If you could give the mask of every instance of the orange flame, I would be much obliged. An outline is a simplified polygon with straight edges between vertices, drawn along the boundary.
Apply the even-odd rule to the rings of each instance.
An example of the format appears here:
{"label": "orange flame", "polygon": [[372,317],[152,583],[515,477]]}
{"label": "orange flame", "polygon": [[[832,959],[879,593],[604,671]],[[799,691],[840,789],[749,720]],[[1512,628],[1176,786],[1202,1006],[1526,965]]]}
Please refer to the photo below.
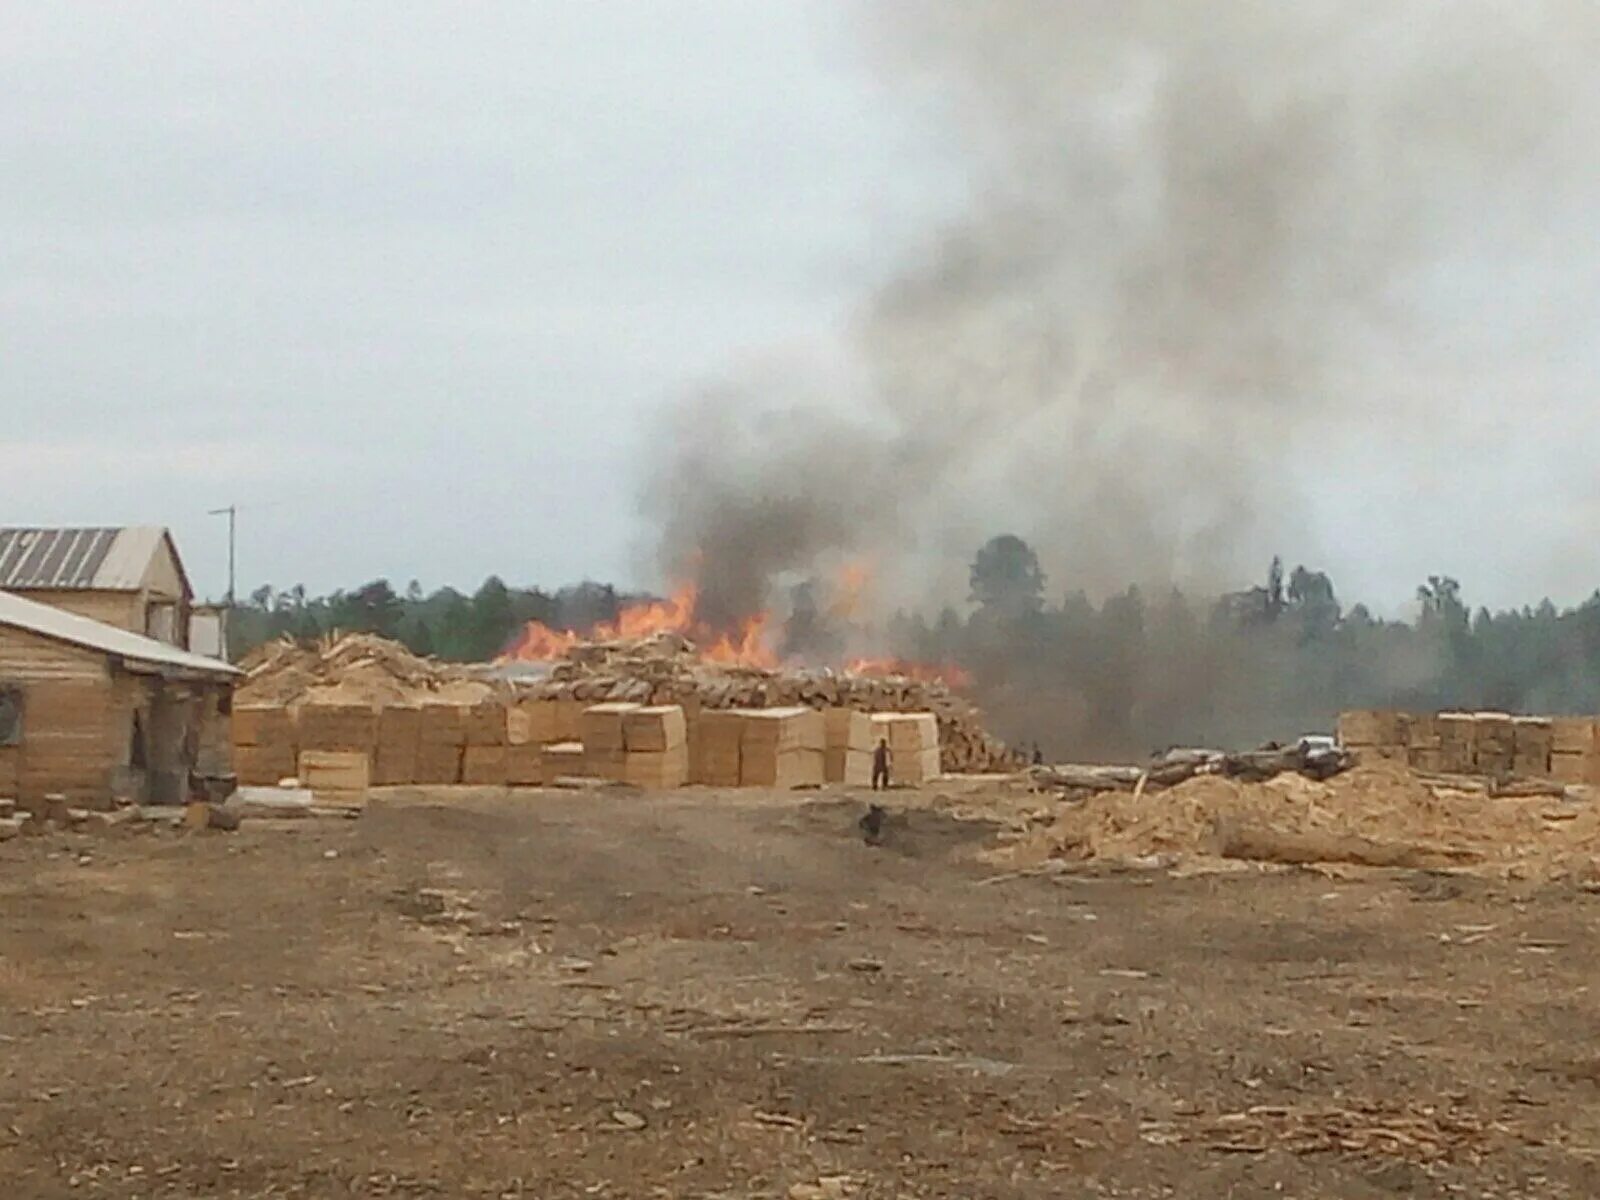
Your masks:
{"label": "orange flame", "polygon": [[861,607],[872,578],[872,571],[865,562],[851,562],[843,567],[835,584],[835,593],[829,608],[829,615],[837,620],[849,621],[853,619]]}
{"label": "orange flame", "polygon": [[[586,642],[635,641],[664,633],[679,634],[694,643],[703,662],[773,670],[781,665],[770,613],[762,612],[748,618],[733,630],[714,629],[697,617],[698,589],[690,583],[677,589],[669,599],[647,601],[623,607],[614,622],[601,622],[584,634],[555,629],[531,620],[501,657],[502,662],[552,662],[564,658],[577,646]],[[925,683],[939,683],[955,689],[966,689],[972,682],[970,675],[958,666],[918,663],[896,658],[859,658],[847,664],[846,670],[853,674],[902,677]],[[857,607],[870,580],[870,570],[863,564],[850,564],[840,573],[839,598],[832,607],[835,616],[844,619]]]}
{"label": "orange flame", "polygon": [[692,585],[684,585],[667,600],[641,602],[623,607],[615,622],[602,622],[583,635],[553,628],[531,620],[502,656],[502,661],[548,662],[560,659],[581,642],[636,641],[663,633],[677,633],[695,642],[703,659],[720,664],[772,668],[780,662],[768,639],[769,614],[762,613],[746,620],[738,630],[720,633],[707,627],[695,617],[699,591]]}

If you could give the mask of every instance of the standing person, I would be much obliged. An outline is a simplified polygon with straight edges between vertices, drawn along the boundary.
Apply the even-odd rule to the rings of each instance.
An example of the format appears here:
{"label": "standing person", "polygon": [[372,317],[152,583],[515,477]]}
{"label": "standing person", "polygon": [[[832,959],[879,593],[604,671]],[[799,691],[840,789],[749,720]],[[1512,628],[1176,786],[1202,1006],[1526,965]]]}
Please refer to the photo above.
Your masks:
{"label": "standing person", "polygon": [[1032,765],[1043,765],[1044,759],[1039,743],[1035,742],[1033,747],[1032,756]]}
{"label": "standing person", "polygon": [[873,790],[884,790],[888,788],[890,779],[891,752],[886,738],[881,738],[873,752],[872,785]]}

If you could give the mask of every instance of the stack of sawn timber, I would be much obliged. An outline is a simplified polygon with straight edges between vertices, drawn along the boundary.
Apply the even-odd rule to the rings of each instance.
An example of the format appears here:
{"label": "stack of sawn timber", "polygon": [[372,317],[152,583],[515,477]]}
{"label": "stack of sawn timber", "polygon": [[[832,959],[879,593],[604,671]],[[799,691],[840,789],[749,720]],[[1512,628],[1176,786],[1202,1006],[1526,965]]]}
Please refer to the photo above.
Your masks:
{"label": "stack of sawn timber", "polygon": [[870,714],[849,708],[829,708],[824,713],[824,777],[826,782],[866,787],[871,781],[872,749],[875,744],[873,719]]}
{"label": "stack of sawn timber", "polygon": [[1418,771],[1498,777],[1548,778],[1565,784],[1600,784],[1600,723],[1588,716],[1517,716],[1500,712],[1445,712],[1437,714],[1413,714],[1389,710],[1361,710],[1342,713],[1339,720],[1339,741],[1346,747],[1368,757],[1404,762]]}
{"label": "stack of sawn timber", "polygon": [[[744,724],[720,728],[711,713],[803,707],[822,712],[850,710],[865,718],[877,712],[930,712],[938,729],[942,770],[954,772],[1011,769],[1017,758],[983,729],[976,710],[942,686],[898,677],[859,676],[828,671],[771,671],[706,663],[684,639],[668,634],[632,642],[580,644],[538,682],[491,682],[470,669],[416,657],[399,645],[368,635],[352,635],[307,646],[275,642],[247,658],[248,676],[236,699],[233,727],[241,783],[267,786],[295,775],[301,749],[366,753],[371,759],[373,784],[544,783],[587,771],[582,742],[582,712],[595,704],[621,702],[650,707],[679,706],[685,715],[690,778],[719,786],[738,786]],[[855,719],[826,715],[822,745],[824,778],[853,784],[869,777],[872,735]]]}
{"label": "stack of sawn timber", "polygon": [[679,704],[693,726],[702,710],[755,710],[802,706],[822,711],[842,707],[866,713],[933,713],[938,727],[942,771],[949,773],[1009,772],[1021,764],[1019,757],[984,729],[977,709],[941,684],[893,676],[858,675],[827,670],[765,669],[719,665],[701,660],[690,643],[675,635],[661,635],[643,640],[579,644],[540,681],[516,684],[524,696],[594,704],[620,702],[648,705]]}
{"label": "stack of sawn timber", "polygon": [[591,706],[582,713],[582,739],[586,772],[591,777],[653,789],[677,788],[688,782],[690,764],[687,726],[683,709],[677,705],[645,706],[634,703],[620,702]]}
{"label": "stack of sawn timber", "polygon": [[896,785],[918,786],[939,777],[941,773],[938,724],[932,714],[879,713],[871,716],[875,746],[879,740],[887,740],[890,752],[890,781]]}

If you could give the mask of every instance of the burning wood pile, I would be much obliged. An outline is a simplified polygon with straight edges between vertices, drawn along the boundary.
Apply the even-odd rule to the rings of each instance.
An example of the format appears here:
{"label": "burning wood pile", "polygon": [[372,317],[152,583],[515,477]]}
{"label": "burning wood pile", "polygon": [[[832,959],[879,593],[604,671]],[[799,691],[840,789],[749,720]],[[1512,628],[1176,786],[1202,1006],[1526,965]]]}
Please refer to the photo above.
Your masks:
{"label": "burning wood pile", "polygon": [[865,674],[825,669],[744,665],[702,657],[695,644],[679,633],[662,632],[644,638],[572,643],[540,679],[517,679],[516,688],[524,696],[589,703],[628,702],[649,705],[681,705],[693,720],[700,710],[759,709],[801,706],[817,709],[845,708],[868,712],[932,712],[938,719],[943,771],[950,773],[983,773],[1016,769],[1020,758],[984,728],[977,709],[936,678],[915,679],[901,673]]}
{"label": "burning wood pile", "polygon": [[[557,699],[571,727],[541,741],[581,738],[576,722],[583,707],[611,703],[681,706],[690,722],[703,710],[807,708],[847,708],[869,713],[931,712],[937,717],[942,770],[949,773],[1008,772],[1021,764],[1017,756],[984,729],[979,712],[937,678],[913,679],[884,664],[885,674],[751,665],[703,655],[695,643],[677,632],[658,632],[643,637],[569,642],[555,661],[504,661],[494,669],[424,659],[381,637],[359,633],[302,645],[286,640],[263,646],[245,660],[246,679],[236,696],[235,749],[242,759],[259,758],[262,778],[293,774],[294,749],[363,749],[374,745],[379,777],[385,778],[382,730],[404,719],[425,724],[422,740],[429,743],[431,725],[451,715],[451,708],[483,706],[504,712],[519,700]],[[291,738],[288,708],[298,713]],[[337,724],[361,727],[355,736]]]}

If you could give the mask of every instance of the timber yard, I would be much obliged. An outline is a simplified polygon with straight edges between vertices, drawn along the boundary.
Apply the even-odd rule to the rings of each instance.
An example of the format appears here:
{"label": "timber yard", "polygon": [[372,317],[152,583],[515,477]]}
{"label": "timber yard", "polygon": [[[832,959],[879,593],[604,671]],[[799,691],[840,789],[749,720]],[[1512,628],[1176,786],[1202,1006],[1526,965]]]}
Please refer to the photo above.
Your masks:
{"label": "timber yard", "polygon": [[[1547,1197],[1594,1195],[1600,1006],[1589,985],[1600,918],[1600,814],[1590,792],[1600,761],[1593,718],[1349,711],[1333,738],[1239,753],[1177,750],[1134,765],[1030,763],[986,731],[978,709],[938,679],[745,664],[669,631],[564,639],[538,671],[441,663],[369,634],[263,645],[225,676],[155,638],[41,612],[77,594],[40,587],[1,616],[18,703],[4,758],[16,791],[0,847],[4,997],[0,1159],[20,1196],[620,1196],[729,1197],[1432,1195]],[[58,729],[94,690],[52,667],[27,677],[43,646],[96,661],[112,645],[111,672],[142,669],[104,774],[60,774]],[[128,589],[129,623],[148,624],[141,605],[190,602]],[[169,762],[153,731],[186,725],[228,736],[179,736]],[[876,744],[892,747],[891,787],[870,787]],[[195,781],[187,805],[165,796],[177,769]],[[171,541],[142,537],[158,561]]]}
{"label": "timber yard", "polygon": [[1600,5],[1591,0],[1282,4],[1251,0],[628,0],[611,4],[52,0],[3,6],[0,66],[0,1200],[1596,1200],[1600,1195],[1600,319]]}

